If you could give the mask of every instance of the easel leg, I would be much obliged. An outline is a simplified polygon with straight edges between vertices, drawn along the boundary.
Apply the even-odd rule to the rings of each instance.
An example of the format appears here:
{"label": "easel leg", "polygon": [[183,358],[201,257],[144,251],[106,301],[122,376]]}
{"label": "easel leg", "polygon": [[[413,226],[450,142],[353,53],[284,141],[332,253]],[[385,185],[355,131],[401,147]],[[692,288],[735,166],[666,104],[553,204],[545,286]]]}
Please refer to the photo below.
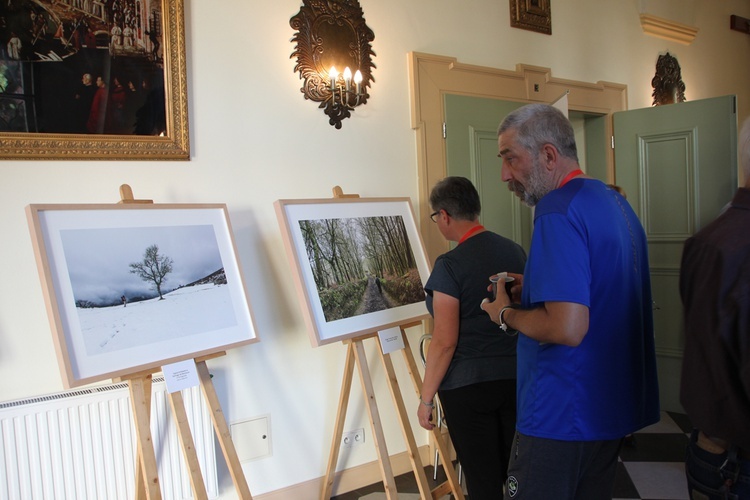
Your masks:
{"label": "easel leg", "polygon": [[376,449],[379,458],[379,462],[384,483],[386,498],[390,500],[397,498],[397,493],[394,476],[387,448],[375,397],[374,391],[362,340],[356,340],[353,342],[355,356],[359,370],[363,391],[367,401],[367,407],[373,432]]}
{"label": "easel leg", "polygon": [[[438,498],[451,491],[457,500],[464,500],[465,497],[452,462],[449,449],[441,434],[440,428],[436,426],[432,431],[432,436],[442,460],[442,465],[447,477],[447,483],[450,487],[449,491],[443,484],[432,491],[432,498]],[[403,355],[418,398],[420,397],[422,388],[422,382],[413,353],[407,338],[406,332],[401,328],[404,344]]]}
{"label": "easel leg", "polygon": [[199,500],[207,500],[207,494],[192,436],[181,391],[177,391],[168,395],[169,400],[173,415],[175,420],[183,454],[190,476],[191,485],[194,499]]}
{"label": "easel leg", "polygon": [[335,474],[335,469],[337,464],[349,398],[351,390],[355,360],[353,344],[349,343],[347,347],[347,352],[341,389],[334,430],[327,469],[322,492],[321,493],[321,500],[328,500],[332,495],[332,491]]}
{"label": "easel leg", "polygon": [[430,486],[427,479],[416,442],[411,427],[408,416],[390,355],[383,353],[382,348],[379,343],[378,353],[387,374],[388,383],[395,408],[396,407],[404,439],[407,445],[407,449],[418,486],[422,498],[427,498],[431,495]]}
{"label": "easel leg", "polygon": [[150,500],[160,500],[161,496],[157,465],[150,428],[151,390],[152,377],[150,374],[146,376],[128,380],[129,392],[137,439],[136,482],[136,498],[146,498]]}
{"label": "easel leg", "polygon": [[222,410],[205,361],[200,361],[196,360],[196,365],[201,385],[202,391],[209,407],[214,428],[225,458],[227,465],[238,495],[241,500],[251,500],[252,497],[248,486],[235,448],[231,439],[231,435]]}

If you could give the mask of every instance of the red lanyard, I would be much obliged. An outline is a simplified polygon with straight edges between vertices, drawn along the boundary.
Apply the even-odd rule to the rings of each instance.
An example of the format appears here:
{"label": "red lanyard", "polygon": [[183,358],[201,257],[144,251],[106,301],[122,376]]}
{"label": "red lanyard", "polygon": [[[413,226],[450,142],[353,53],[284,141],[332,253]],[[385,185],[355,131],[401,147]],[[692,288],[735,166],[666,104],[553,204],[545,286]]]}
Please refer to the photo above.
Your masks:
{"label": "red lanyard", "polygon": [[470,229],[462,236],[458,242],[459,245],[465,241],[468,238],[475,233],[485,228],[480,224],[475,226]]}
{"label": "red lanyard", "polygon": [[562,187],[575,177],[579,175],[583,175],[584,173],[580,168],[569,173],[562,181],[559,187]]}

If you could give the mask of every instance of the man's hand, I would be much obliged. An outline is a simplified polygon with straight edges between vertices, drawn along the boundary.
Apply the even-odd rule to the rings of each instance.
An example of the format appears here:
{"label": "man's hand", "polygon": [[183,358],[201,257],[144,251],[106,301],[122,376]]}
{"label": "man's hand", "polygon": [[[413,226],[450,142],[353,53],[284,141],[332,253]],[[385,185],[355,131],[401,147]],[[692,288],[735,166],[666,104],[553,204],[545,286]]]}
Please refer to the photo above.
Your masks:
{"label": "man's hand", "polygon": [[[491,301],[485,297],[479,307],[487,313],[492,321],[500,325],[499,314],[503,307],[508,307],[511,303],[511,299],[508,295],[505,286],[498,282],[495,301]],[[514,284],[510,291],[515,299],[520,303],[520,298],[523,280],[523,274],[507,273],[508,276],[514,278]],[[492,291],[493,288],[491,284],[487,291]]]}

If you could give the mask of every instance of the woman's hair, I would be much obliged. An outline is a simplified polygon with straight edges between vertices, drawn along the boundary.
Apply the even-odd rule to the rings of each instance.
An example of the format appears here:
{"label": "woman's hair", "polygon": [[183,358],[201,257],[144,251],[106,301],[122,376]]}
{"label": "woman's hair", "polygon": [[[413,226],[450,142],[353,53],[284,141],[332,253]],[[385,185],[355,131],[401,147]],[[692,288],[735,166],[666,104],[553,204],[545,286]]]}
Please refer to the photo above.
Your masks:
{"label": "woman's hair", "polygon": [[470,180],[464,177],[450,176],[439,181],[432,189],[429,200],[431,208],[436,211],[445,210],[451,217],[461,220],[477,220],[481,211],[481,204],[478,192]]}

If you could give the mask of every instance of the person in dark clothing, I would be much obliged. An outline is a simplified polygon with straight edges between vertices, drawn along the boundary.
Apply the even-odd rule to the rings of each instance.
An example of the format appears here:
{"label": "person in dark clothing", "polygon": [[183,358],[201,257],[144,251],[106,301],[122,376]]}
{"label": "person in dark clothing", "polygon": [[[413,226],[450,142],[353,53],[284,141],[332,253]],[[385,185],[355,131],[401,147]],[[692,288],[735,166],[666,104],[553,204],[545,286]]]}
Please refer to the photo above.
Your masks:
{"label": "person in dark clothing", "polygon": [[78,133],[88,133],[87,125],[93,101],[97,88],[90,73],[84,73],[81,78],[81,82],[76,91],[74,98],[75,120],[74,131]]}
{"label": "person in dark clothing", "polygon": [[739,188],[730,204],[719,217],[687,240],[684,247],[680,272],[680,292],[684,308],[685,348],[682,369],[680,400],[694,428],[686,455],[686,475],[691,498],[720,499],[750,499],[750,118],[742,126],[739,140],[740,160],[745,180],[744,187]]}
{"label": "person in dark clothing", "polygon": [[142,90],[145,94],[145,99],[143,103],[135,112],[135,121],[133,133],[137,135],[159,135],[166,132],[166,105],[163,81],[161,78],[153,78],[149,76],[142,81]]}
{"label": "person in dark clothing", "polygon": [[434,328],[426,359],[424,380],[417,414],[421,426],[429,430],[434,427],[432,412],[437,392],[442,406],[450,435],[465,474],[469,497],[473,500],[495,500],[502,497],[516,420],[516,337],[503,333],[479,307],[486,296],[489,277],[502,272],[521,273],[527,257],[521,246],[506,238],[485,229],[478,221],[481,207],[478,193],[470,181],[462,177],[447,177],[435,185],[430,196],[430,204],[434,212],[431,217],[444,237],[459,244],[454,249],[438,257],[425,287],[427,308],[434,317]]}

